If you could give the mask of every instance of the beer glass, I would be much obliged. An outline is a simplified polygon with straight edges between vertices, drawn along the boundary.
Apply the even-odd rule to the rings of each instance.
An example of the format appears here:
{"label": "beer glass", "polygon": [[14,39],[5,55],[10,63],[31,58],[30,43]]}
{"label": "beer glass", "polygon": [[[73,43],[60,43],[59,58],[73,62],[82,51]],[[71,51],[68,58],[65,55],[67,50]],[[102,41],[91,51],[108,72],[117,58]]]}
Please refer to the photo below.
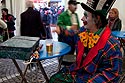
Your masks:
{"label": "beer glass", "polygon": [[52,54],[53,52],[53,39],[46,39],[46,51],[48,54]]}

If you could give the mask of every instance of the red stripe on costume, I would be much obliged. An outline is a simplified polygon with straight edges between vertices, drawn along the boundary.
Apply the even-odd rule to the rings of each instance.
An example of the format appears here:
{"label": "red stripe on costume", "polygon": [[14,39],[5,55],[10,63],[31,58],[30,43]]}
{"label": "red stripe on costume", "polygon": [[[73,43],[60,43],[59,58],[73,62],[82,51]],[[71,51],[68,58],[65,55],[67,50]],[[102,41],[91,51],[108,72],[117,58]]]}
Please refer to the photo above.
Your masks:
{"label": "red stripe on costume", "polygon": [[77,63],[77,68],[81,67],[80,66],[81,60],[82,62],[82,57],[84,53],[84,47],[82,42],[80,41],[78,41],[78,53],[76,61]]}

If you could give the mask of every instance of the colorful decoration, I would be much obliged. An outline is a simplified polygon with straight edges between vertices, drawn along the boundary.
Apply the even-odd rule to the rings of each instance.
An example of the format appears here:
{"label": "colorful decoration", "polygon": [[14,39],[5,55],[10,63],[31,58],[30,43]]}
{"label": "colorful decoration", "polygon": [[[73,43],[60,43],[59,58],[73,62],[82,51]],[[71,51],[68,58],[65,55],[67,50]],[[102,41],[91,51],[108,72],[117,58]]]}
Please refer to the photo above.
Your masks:
{"label": "colorful decoration", "polygon": [[84,46],[90,48],[94,47],[94,46],[98,41],[100,37],[100,36],[96,34],[94,36],[94,33],[87,32],[83,32],[79,34],[80,40],[83,44]]}
{"label": "colorful decoration", "polygon": [[32,58],[33,57],[37,59],[39,58],[39,53],[40,52],[36,51],[32,54]]}
{"label": "colorful decoration", "polygon": [[33,53],[32,52],[31,59],[32,57],[38,59],[39,57],[39,52],[43,46],[44,45],[40,45],[40,47],[39,45]]}

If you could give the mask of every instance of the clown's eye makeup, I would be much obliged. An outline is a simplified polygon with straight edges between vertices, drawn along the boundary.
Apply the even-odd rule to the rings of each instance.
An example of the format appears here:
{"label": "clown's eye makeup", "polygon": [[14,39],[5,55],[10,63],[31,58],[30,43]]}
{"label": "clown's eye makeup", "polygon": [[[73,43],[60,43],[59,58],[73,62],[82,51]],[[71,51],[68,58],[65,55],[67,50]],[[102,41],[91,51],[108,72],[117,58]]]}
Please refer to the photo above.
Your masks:
{"label": "clown's eye makeup", "polygon": [[87,12],[85,10],[84,15],[87,19]]}

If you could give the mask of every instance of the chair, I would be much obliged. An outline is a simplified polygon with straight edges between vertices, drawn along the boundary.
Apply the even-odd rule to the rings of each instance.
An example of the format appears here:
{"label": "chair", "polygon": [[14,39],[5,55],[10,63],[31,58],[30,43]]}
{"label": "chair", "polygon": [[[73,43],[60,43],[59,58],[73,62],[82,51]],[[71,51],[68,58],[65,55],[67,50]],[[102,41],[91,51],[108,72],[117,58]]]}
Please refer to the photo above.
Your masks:
{"label": "chair", "polygon": [[68,55],[65,55],[59,58],[59,68],[58,68],[60,71],[61,67],[62,66],[69,66],[76,61],[76,55],[66,54]]}

